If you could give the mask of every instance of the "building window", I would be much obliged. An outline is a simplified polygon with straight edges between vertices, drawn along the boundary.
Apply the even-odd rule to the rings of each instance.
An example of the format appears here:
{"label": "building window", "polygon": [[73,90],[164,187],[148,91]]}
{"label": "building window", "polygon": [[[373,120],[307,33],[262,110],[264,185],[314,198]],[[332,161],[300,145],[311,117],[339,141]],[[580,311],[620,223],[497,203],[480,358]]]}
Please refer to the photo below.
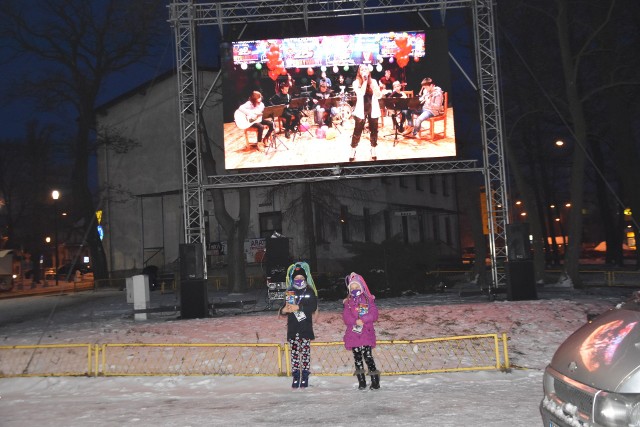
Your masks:
{"label": "building window", "polygon": [[342,243],[348,243],[352,240],[350,239],[349,218],[348,207],[345,205],[341,205],[340,210],[340,222],[342,238]]}
{"label": "building window", "polygon": [[388,240],[391,238],[391,231],[392,233],[391,226],[391,218],[389,210],[385,210],[384,213],[384,223],[385,235],[385,239]]}
{"label": "building window", "polygon": [[422,178],[424,178],[420,175],[416,175],[415,178],[415,184],[416,190],[420,191],[424,191]]}
{"label": "building window", "polygon": [[267,238],[271,237],[274,232],[282,233],[282,216],[281,212],[265,212],[259,214],[260,233],[260,237]]}
{"label": "building window", "polygon": [[443,196],[449,196],[449,183],[448,176],[444,175],[443,174],[441,178],[442,180],[442,184]]}
{"label": "building window", "polygon": [[408,217],[406,216],[402,216],[402,224],[403,240],[405,244],[408,244],[409,242]]}
{"label": "building window", "polygon": [[381,179],[381,183],[387,185],[391,185],[391,179],[388,177],[383,176],[383,177],[379,178]]}
{"label": "building window", "polygon": [[432,175],[430,175],[429,178],[429,184],[430,192],[433,194],[437,194],[436,181],[436,176]]}
{"label": "building window", "polygon": [[433,216],[432,217],[432,227],[433,239],[434,241],[438,241],[440,237],[439,228],[439,217],[435,215]]}
{"label": "building window", "polygon": [[424,219],[422,216],[418,216],[419,235],[419,239],[420,243],[424,243],[426,238],[425,235]]}
{"label": "building window", "polygon": [[316,240],[317,243],[323,243],[327,241],[325,234],[324,219],[321,209],[320,210],[316,204],[316,209],[314,209],[315,228]]}
{"label": "building window", "polygon": [[367,242],[371,242],[371,221],[370,212],[369,208],[364,208],[363,210],[364,224],[364,241]]}
{"label": "building window", "polygon": [[451,221],[450,217],[446,216],[444,220],[445,220],[445,235],[446,243],[450,245],[451,245],[453,239],[452,238],[452,234]]}
{"label": "building window", "polygon": [[403,175],[399,177],[399,183],[400,187],[405,188],[407,188],[408,187],[407,182],[407,177]]}

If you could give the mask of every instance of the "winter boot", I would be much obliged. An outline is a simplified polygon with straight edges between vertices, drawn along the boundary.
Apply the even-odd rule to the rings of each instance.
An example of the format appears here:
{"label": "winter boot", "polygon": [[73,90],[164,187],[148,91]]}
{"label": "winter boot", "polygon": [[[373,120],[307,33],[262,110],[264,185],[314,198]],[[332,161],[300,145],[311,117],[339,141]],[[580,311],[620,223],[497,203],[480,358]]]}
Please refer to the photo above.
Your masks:
{"label": "winter boot", "polygon": [[302,374],[300,384],[300,388],[304,388],[308,387],[309,373],[311,373],[307,370],[302,370]]}
{"label": "winter boot", "polygon": [[380,387],[380,377],[379,372],[375,372],[377,373],[371,373],[371,384],[370,389],[375,390],[379,389]]}
{"label": "winter boot", "polygon": [[300,372],[301,371],[297,370],[292,373],[293,377],[292,388],[296,389],[300,387]]}
{"label": "winter boot", "polygon": [[367,386],[366,381],[366,377],[364,373],[359,373],[356,375],[359,383],[358,388],[360,390],[365,390]]}

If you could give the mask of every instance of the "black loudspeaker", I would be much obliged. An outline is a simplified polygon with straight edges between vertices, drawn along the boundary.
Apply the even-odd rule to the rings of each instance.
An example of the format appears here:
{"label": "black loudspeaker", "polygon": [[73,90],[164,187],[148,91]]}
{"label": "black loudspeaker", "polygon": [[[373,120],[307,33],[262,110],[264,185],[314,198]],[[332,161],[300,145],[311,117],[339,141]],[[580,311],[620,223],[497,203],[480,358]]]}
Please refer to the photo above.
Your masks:
{"label": "black loudspeaker", "polygon": [[204,274],[202,244],[198,243],[193,243],[189,244],[179,244],[180,270],[180,276],[181,280],[204,279]]}
{"label": "black loudspeaker", "polygon": [[533,262],[532,260],[524,260],[520,261],[510,261],[505,263],[507,276],[507,299],[512,301],[523,300],[533,300],[537,299],[537,295]]}
{"label": "black loudspeaker", "polygon": [[528,260],[531,259],[531,250],[529,236],[529,223],[513,223],[511,224],[507,224],[506,235],[507,239],[508,261]]}
{"label": "black loudspeaker", "polygon": [[266,238],[266,262],[267,272],[274,268],[281,267],[286,267],[290,264],[289,257],[289,238]]}
{"label": "black loudspeaker", "polygon": [[209,306],[206,281],[202,279],[198,280],[181,280],[180,285],[180,310],[182,319],[187,319],[204,318],[208,317],[208,304]]}

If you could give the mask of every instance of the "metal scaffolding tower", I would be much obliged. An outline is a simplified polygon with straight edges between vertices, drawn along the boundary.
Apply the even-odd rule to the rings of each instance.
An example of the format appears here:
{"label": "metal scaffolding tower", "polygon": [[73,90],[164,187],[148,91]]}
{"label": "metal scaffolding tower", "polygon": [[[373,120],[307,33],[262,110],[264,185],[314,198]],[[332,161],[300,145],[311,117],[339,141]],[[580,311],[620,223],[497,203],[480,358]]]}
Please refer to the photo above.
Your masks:
{"label": "metal scaffolding tower", "polygon": [[[508,215],[505,163],[502,140],[503,136],[495,36],[493,0],[340,0],[328,1],[306,0],[299,1],[247,0],[242,2],[224,0],[213,3],[196,3],[192,0],[176,0],[169,5],[170,21],[175,33],[183,178],[183,202],[185,242],[206,244],[205,239],[203,192],[207,188],[224,187],[260,186],[288,182],[364,177],[369,176],[463,172],[480,172],[484,175],[487,204],[492,281],[489,292],[506,284],[506,277],[500,268],[507,259],[506,230]],[[477,71],[476,84],[480,98],[483,151],[483,164],[480,169],[473,160],[461,160],[446,162],[431,162],[364,167],[352,166],[213,176],[203,181],[198,117],[199,93],[195,39],[198,25],[217,25],[220,33],[224,34],[225,26],[235,24],[248,25],[254,23],[273,21],[304,21],[306,30],[310,20],[359,16],[364,27],[365,17],[370,15],[418,13],[428,11],[438,11],[443,14],[449,9],[471,8],[473,14]]]}

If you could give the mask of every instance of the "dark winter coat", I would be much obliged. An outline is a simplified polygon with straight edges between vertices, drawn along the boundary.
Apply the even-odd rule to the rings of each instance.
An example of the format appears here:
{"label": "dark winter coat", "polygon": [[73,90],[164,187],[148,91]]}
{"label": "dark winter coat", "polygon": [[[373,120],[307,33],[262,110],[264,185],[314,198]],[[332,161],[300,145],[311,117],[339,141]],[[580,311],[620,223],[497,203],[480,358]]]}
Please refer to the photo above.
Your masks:
{"label": "dark winter coat", "polygon": [[[376,335],[374,327],[374,323],[378,318],[378,310],[375,303],[375,299],[367,291],[355,298],[349,296],[344,303],[343,312],[343,320],[346,326],[346,330],[343,338],[346,349],[350,350],[357,347],[366,346],[376,347]],[[364,323],[363,328],[361,333],[356,333],[352,329],[359,317]],[[359,314],[361,305],[367,305],[367,310],[366,314]]]}
{"label": "dark winter coat", "polygon": [[[305,289],[300,290],[294,289],[298,306],[299,305],[300,311],[304,312],[306,319],[299,321],[293,313],[287,313],[287,340],[294,339],[297,333],[299,337],[313,340],[315,337],[313,329],[313,315],[317,308],[317,298],[312,289],[311,290],[308,285]],[[285,307],[283,305],[280,310]]]}

